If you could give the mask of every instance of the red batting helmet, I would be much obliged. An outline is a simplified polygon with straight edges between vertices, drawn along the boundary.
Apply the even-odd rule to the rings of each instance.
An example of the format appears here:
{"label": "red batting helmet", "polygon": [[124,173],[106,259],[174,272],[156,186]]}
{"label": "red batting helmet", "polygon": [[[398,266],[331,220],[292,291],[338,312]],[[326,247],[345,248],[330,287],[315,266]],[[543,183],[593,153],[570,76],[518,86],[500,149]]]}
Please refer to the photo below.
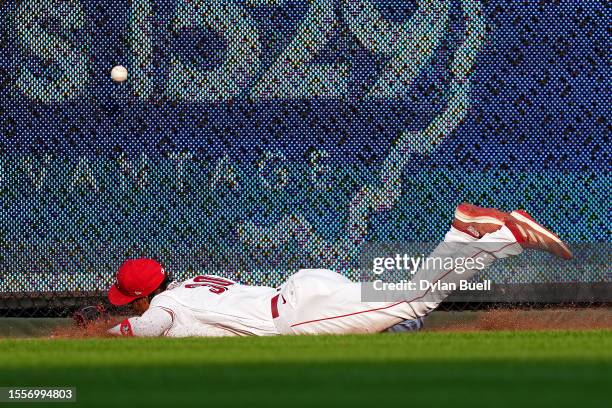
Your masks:
{"label": "red batting helmet", "polygon": [[148,296],[158,288],[164,280],[166,276],[164,269],[158,262],[152,259],[141,258],[126,260],[120,267],[116,276],[116,282],[110,289],[108,295],[109,301],[114,305],[125,305],[136,299]]}

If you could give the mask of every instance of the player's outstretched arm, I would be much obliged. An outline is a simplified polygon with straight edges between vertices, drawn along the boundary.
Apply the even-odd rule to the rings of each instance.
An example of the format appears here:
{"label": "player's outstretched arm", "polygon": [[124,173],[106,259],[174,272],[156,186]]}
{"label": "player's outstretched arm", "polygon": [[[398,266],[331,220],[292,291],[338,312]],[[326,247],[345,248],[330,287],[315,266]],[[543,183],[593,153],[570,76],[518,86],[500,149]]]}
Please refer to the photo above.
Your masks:
{"label": "player's outstretched arm", "polygon": [[129,318],[124,320],[119,324],[108,330],[111,335],[122,336],[153,337],[161,336],[172,326],[173,318],[171,311],[160,307],[150,307],[142,316]]}

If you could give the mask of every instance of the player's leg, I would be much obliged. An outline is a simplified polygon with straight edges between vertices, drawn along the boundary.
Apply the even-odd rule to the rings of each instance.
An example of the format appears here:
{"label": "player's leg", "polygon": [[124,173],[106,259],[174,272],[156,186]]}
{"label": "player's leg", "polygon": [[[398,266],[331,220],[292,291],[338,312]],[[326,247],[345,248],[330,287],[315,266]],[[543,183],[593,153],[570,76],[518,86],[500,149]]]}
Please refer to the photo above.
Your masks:
{"label": "player's leg", "polygon": [[[285,315],[291,331],[296,334],[324,334],[373,333],[382,331],[403,321],[417,319],[425,316],[438,306],[452,291],[440,289],[434,291],[420,288],[406,292],[406,300],[387,302],[363,302],[361,283],[347,283],[330,288],[326,291],[309,291],[316,285],[312,281],[312,287],[303,285],[298,293],[296,307]],[[507,227],[502,226],[499,230],[485,235],[479,240],[452,227],[445,237],[445,241],[436,247],[428,258],[439,259],[478,258],[485,269],[497,259],[519,254],[523,250]],[[427,281],[442,288],[461,279],[469,279],[482,269],[467,269],[458,275],[454,270],[441,268],[437,262],[430,267],[418,269],[412,281]]]}
{"label": "player's leg", "polygon": [[[301,271],[291,277],[281,290],[281,301],[278,306],[285,331],[298,334],[379,332],[403,321],[421,318],[441,301],[425,302],[421,301],[416,310],[409,302],[362,302],[361,283],[350,282],[344,277],[335,281],[333,276],[341,276],[328,270],[316,273],[309,271]],[[497,232],[508,217],[506,213],[489,213],[496,210],[483,209],[479,212],[473,206],[459,205],[453,225],[442,243],[432,252],[431,257],[455,257],[460,255],[460,250],[470,243],[478,241],[474,234],[481,236],[486,235],[488,231]],[[426,273],[432,274],[431,281],[435,281],[435,275],[439,270],[422,270],[416,273],[422,279],[427,279]],[[326,279],[322,279],[325,274],[330,276]],[[517,246],[519,253],[521,248]]]}
{"label": "player's leg", "polygon": [[[452,291],[442,289],[449,283],[456,283],[462,279],[468,279],[492,263],[497,259],[519,254],[523,247],[527,247],[545,250],[564,257],[570,256],[558,238],[531,219],[531,223],[504,213],[489,209],[467,208],[459,206],[458,211],[462,217],[456,217],[450,230],[446,235],[444,241],[431,253],[430,258],[479,258],[481,268],[467,269],[461,274],[437,266],[423,268],[415,274],[415,279],[438,283],[439,288],[435,292],[431,290],[411,291],[405,300],[396,302],[361,302],[361,287],[359,283],[346,283],[335,286],[322,285],[315,279],[304,279],[298,289],[293,285],[287,285],[293,288],[292,302],[288,303],[281,314],[287,333],[303,334],[379,332],[404,320],[416,319],[425,315],[439,305]],[[500,226],[497,220],[503,220]]]}

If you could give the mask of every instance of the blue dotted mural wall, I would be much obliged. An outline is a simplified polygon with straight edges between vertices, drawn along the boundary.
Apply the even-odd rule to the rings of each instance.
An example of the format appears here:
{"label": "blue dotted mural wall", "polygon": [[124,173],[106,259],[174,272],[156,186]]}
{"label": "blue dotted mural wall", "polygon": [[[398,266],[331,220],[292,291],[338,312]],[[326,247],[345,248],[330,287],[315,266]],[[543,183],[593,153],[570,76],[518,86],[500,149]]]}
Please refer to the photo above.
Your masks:
{"label": "blue dotted mural wall", "polygon": [[[605,2],[436,0],[401,1],[181,0],[86,1],[26,0],[0,2],[0,225],[0,292],[105,290],[121,260],[133,256],[154,256],[181,278],[203,271],[227,275],[247,283],[275,285],[300,267],[330,267],[356,279],[363,245],[369,242],[434,242],[442,239],[458,202],[466,201],[507,210],[526,208],[571,243],[607,243],[611,242],[609,76],[609,7]],[[545,267],[519,281],[612,281],[605,267],[564,277]],[[128,81],[115,84],[108,75],[115,64],[128,68]],[[506,281],[503,268],[490,273],[493,280]]]}

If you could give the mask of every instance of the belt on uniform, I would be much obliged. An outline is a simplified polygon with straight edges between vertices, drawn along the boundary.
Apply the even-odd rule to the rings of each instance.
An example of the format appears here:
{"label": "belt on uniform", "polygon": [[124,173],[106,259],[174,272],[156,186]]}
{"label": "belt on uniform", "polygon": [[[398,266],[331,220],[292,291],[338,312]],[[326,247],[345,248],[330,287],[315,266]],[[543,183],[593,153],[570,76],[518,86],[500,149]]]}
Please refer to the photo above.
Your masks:
{"label": "belt on uniform", "polygon": [[[278,294],[272,298],[271,301],[271,314],[273,319],[275,319],[279,317],[278,307],[278,303],[279,297],[282,295]],[[284,297],[283,300],[284,302]]]}
{"label": "belt on uniform", "polygon": [[[287,316],[280,316],[278,307],[279,298],[283,305],[287,303],[287,302],[283,295],[278,294],[271,298],[271,314],[274,325],[278,331],[279,334],[295,334],[288,323],[285,320]],[[283,308],[283,312],[287,311]]]}

